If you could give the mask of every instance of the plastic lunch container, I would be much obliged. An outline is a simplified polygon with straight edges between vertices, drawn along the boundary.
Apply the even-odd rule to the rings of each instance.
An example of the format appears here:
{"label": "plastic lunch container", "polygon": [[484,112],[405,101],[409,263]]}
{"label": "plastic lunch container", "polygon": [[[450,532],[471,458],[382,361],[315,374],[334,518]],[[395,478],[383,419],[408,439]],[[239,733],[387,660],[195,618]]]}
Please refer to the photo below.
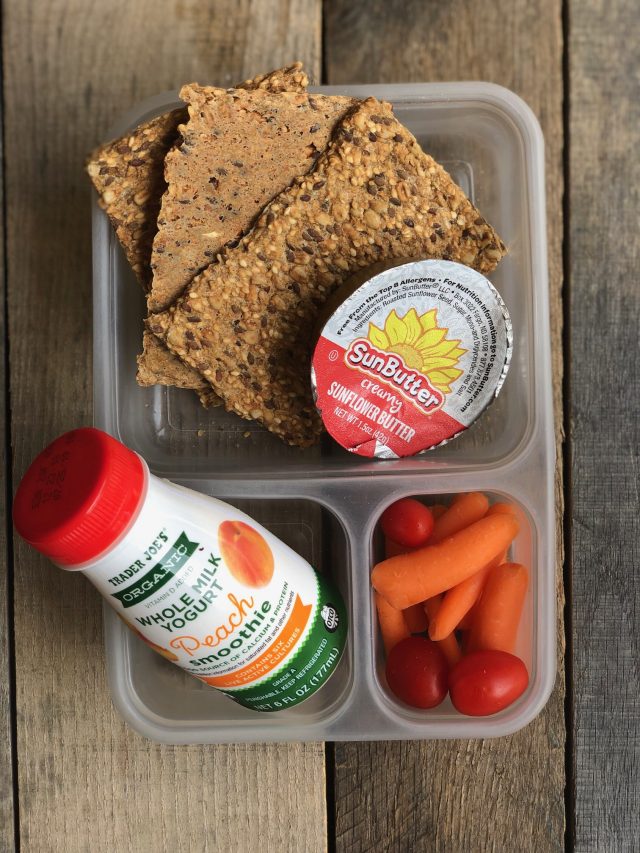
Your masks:
{"label": "plastic lunch container", "polygon": [[[302,705],[270,715],[244,709],[164,661],[128,631],[108,607],[104,614],[108,678],[116,707],[134,729],[153,740],[176,744],[240,742],[491,737],[509,734],[524,726],[541,711],[554,685],[556,660],[554,472],[555,454],[552,408],[545,214],[543,139],[537,120],[522,100],[507,90],[486,82],[322,87],[317,92],[365,97],[372,95],[392,102],[397,116],[416,136],[425,149],[443,164],[506,241],[510,251],[490,278],[506,302],[513,319],[515,346],[510,372],[498,400],[457,440],[422,456],[395,460],[370,460],[347,453],[327,437],[319,447],[304,450],[288,447],[257,425],[217,409],[204,411],[193,393],[172,388],[140,388],[135,381],[136,358],[140,345],[145,301],[107,219],[94,200],[93,217],[94,281],[94,422],[145,457],[153,473],[238,505],[323,571],[331,574],[344,595],[350,618],[349,645],[337,671],[325,687]],[[494,717],[470,718],[455,712],[448,699],[437,708],[426,712],[401,705],[386,688],[382,644],[377,627],[369,577],[371,565],[382,556],[382,540],[376,524],[385,507],[400,497],[417,495],[433,502],[467,490],[485,491],[492,499],[512,501],[519,509],[521,528],[510,557],[530,567],[531,580],[516,651],[530,670],[530,687],[516,703]],[[155,97],[128,114],[110,133],[114,137],[179,103],[173,93]]]}

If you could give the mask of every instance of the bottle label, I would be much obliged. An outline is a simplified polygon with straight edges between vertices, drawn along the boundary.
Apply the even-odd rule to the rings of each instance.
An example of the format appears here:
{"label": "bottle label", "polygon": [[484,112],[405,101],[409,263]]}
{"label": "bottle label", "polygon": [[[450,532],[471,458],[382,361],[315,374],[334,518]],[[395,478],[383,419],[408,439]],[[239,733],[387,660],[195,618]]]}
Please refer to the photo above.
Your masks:
{"label": "bottle label", "polygon": [[257,710],[272,711],[296,705],[316,691],[334,671],[345,646],[347,625],[345,608],[338,591],[287,546],[239,510],[215,500],[225,513],[221,521],[217,512],[206,527],[175,518],[159,526],[157,519],[167,514],[148,512],[136,524],[136,534],[130,543],[85,571],[88,577],[98,587],[129,627],[156,651],[206,683],[222,691],[241,704]]}

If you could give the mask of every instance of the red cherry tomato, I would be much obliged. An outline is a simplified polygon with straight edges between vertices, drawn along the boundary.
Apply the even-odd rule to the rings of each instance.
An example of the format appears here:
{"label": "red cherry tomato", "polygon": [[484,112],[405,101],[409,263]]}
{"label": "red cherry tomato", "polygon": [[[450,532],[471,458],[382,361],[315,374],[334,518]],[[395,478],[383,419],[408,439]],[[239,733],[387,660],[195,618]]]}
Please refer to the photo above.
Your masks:
{"label": "red cherry tomato", "polygon": [[527,670],[521,659],[509,653],[496,650],[485,650],[470,653],[461,659],[451,671],[449,675],[449,690],[453,705],[461,713],[472,716],[485,716],[494,714],[506,708],[522,695],[528,686],[529,678]]}
{"label": "red cherry tomato", "polygon": [[424,637],[412,636],[402,640],[394,646],[388,656],[386,667],[386,675],[388,684],[393,693],[406,704],[423,709],[437,707],[447,695],[447,683],[448,667],[445,657],[437,644]]}
{"label": "red cherry tomato", "polygon": [[410,498],[403,498],[390,505],[383,513],[380,521],[385,536],[402,546],[409,548],[414,548],[426,544],[433,530],[434,520],[430,510],[416,499]]}

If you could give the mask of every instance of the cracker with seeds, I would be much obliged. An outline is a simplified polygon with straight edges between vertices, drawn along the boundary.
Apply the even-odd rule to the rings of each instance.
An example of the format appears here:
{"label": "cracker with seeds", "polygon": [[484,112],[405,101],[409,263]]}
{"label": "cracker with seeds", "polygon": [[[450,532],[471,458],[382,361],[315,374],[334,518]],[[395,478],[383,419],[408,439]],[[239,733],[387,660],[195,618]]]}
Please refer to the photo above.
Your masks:
{"label": "cracker with seeds", "polygon": [[[157,377],[158,373],[162,373],[164,384],[183,389],[194,390],[198,395],[203,406],[207,408],[221,405],[222,401],[204,377],[169,351],[165,345],[154,335],[145,329],[143,335],[143,355],[138,360],[139,364],[137,378],[138,383],[143,387],[152,386],[158,384]],[[147,373],[146,364],[152,365],[154,373]]]}
{"label": "cracker with seeds", "polygon": [[289,65],[248,79],[232,88],[250,90],[262,90],[274,93],[289,91],[294,92],[305,92],[309,84],[309,79],[302,62],[297,61]]}
{"label": "cracker with seeds", "polygon": [[148,326],[179,356],[209,380],[230,411],[259,421],[290,444],[303,447],[316,443],[322,428],[311,395],[309,370],[312,336],[319,309],[348,275],[375,262],[403,257],[443,258],[460,262],[488,274],[507,251],[501,240],[443,168],[422,151],[414,137],[394,117],[390,106],[370,98],[347,114],[313,172],[297,179],[267,207],[251,233],[193,280],[183,298],[166,312],[149,317]]}
{"label": "cracker with seeds", "polygon": [[[205,408],[215,404],[208,393],[213,391],[208,382],[193,368],[182,361],[167,349],[163,342],[145,328],[143,332],[143,351],[137,358],[138,367],[136,377],[137,383],[143,387],[150,387],[158,384],[193,390],[198,393]],[[222,403],[218,398],[217,405]]]}
{"label": "cracker with seeds", "polygon": [[[183,88],[181,95],[189,104],[189,121],[181,130],[185,141],[167,155],[165,167],[168,189],[163,199],[152,263],[154,273],[153,286],[148,302],[151,311],[166,307],[179,296],[196,271],[209,264],[226,245],[231,245],[247,232],[266,203],[288,186],[295,177],[308,171],[326,145],[337,123],[355,103],[354,99],[288,93],[275,94],[269,90],[240,92],[191,85]],[[167,359],[164,345],[150,334],[144,338],[144,349],[138,360],[138,381],[140,385],[173,384],[176,372],[180,371],[180,387],[200,388],[203,380],[188,365],[174,366]]]}
{"label": "cracker with seeds", "polygon": [[[164,159],[179,139],[178,125],[188,120],[188,110],[183,107],[157,117],[140,125],[130,133],[100,147],[93,152],[87,163],[87,170],[99,194],[99,203],[109,217],[127,258],[144,290],[148,292],[151,282],[151,258],[153,239],[157,230],[157,219],[166,185],[164,177]],[[194,369],[177,359],[156,337],[145,331],[143,335],[143,351],[138,360],[137,382],[143,386],[162,384],[196,390],[204,407],[220,405],[221,401],[207,382]],[[309,81],[301,62],[290,65],[239,83],[237,88],[258,89],[275,93],[285,91],[305,91]]]}
{"label": "cracker with seeds", "polygon": [[223,247],[236,244],[265,206],[297,176],[308,172],[326,146],[337,123],[354,103],[353,98],[314,96],[296,92],[271,93],[265,90],[228,90],[191,84],[183,87],[179,95],[188,105],[189,121],[179,127],[183,141],[166,155],[165,162],[166,191],[163,197],[151,259],[153,278],[148,300],[149,311],[154,313],[166,309],[182,292],[193,276],[212,262]]}
{"label": "cracker with seeds", "polygon": [[163,164],[165,156],[178,138],[178,125],[184,120],[186,111],[180,108],[154,118],[142,124],[129,134],[103,145],[92,153],[87,164],[87,171],[99,195],[99,204],[109,217],[127,258],[144,290],[148,292],[151,282],[150,264],[152,245],[157,226],[157,219],[164,190]]}
{"label": "cracker with seeds", "polygon": [[[148,292],[151,282],[151,258],[153,239],[157,229],[157,219],[166,185],[164,178],[164,159],[179,137],[178,126],[188,118],[187,108],[182,107],[147,121],[128,133],[95,149],[87,160],[87,171],[99,195],[99,204],[108,215],[127,258],[143,288]],[[308,80],[300,62],[241,83],[237,88],[273,91],[306,91]]]}

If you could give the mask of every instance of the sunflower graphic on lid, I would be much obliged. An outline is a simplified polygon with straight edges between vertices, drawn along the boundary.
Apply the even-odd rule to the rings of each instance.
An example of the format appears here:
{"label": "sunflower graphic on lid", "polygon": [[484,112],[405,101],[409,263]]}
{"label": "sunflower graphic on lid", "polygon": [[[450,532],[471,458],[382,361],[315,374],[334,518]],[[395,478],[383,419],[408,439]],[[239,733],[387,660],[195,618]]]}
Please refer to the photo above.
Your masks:
{"label": "sunflower graphic on lid", "polygon": [[460,340],[447,339],[448,329],[438,326],[437,311],[436,307],[419,316],[415,308],[411,308],[403,317],[399,317],[395,309],[389,313],[382,329],[370,322],[368,332],[368,340],[380,350],[399,355],[407,366],[424,374],[432,385],[446,394],[451,392],[451,386],[464,372],[456,366],[467,350],[460,347]]}

